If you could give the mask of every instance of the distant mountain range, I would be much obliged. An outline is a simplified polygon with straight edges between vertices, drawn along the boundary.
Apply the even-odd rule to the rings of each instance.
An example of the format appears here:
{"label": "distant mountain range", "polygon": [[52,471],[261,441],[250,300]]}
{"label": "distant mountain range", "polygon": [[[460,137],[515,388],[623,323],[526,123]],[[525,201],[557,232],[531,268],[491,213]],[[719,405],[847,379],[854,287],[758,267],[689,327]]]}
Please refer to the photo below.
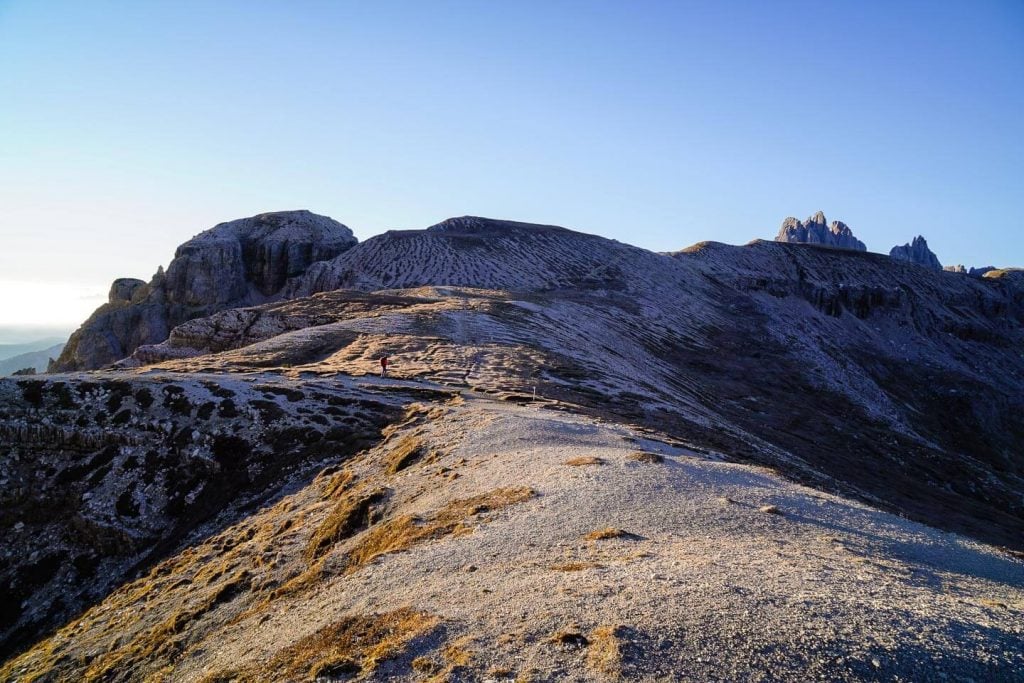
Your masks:
{"label": "distant mountain range", "polygon": [[[0,359],[0,376],[9,375],[20,370],[31,368],[38,372],[45,372],[50,362],[59,356],[64,347],[64,342],[60,341],[44,348],[26,352],[6,358]],[[7,351],[0,347],[0,357]]]}

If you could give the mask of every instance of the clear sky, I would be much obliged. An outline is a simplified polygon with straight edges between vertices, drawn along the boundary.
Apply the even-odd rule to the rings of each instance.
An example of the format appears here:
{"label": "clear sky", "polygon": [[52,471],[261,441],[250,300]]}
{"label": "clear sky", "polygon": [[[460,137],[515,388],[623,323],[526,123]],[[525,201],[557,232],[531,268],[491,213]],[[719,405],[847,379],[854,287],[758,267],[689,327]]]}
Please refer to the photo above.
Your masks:
{"label": "clear sky", "polygon": [[449,216],[470,214],[558,224],[658,250],[675,250],[706,238],[732,243],[773,237],[784,216],[806,217],[818,209],[849,224],[871,250],[884,252],[922,232],[943,263],[1024,265],[1024,1],[697,2],[603,1],[429,2],[94,1],[0,0],[0,323],[78,322],[97,304],[114,276],[148,277],[172,257],[174,246],[218,222],[271,210],[306,208],[348,224],[361,240],[390,228],[424,227]]}

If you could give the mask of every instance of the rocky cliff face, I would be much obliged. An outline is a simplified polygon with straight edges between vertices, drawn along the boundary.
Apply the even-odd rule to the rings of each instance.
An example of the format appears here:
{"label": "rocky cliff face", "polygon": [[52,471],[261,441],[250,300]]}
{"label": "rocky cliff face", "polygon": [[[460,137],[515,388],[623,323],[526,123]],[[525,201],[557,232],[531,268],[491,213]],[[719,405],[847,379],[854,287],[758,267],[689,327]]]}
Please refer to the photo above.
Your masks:
{"label": "rocky cliff face", "polygon": [[775,240],[781,242],[815,244],[837,248],[861,251],[866,251],[866,246],[854,236],[852,230],[845,224],[839,221],[834,221],[828,226],[824,213],[820,211],[802,222],[792,216],[785,219]]}
{"label": "rocky cliff face", "polygon": [[930,250],[924,236],[916,236],[911,243],[900,246],[894,246],[890,252],[890,258],[899,261],[911,263],[935,270],[943,270],[943,267],[934,253]]}
{"label": "rocky cliff face", "polygon": [[217,225],[180,246],[166,272],[161,269],[148,284],[136,279],[122,278],[112,283],[108,303],[98,309],[71,337],[51,371],[91,369],[102,367],[130,355],[139,345],[162,342],[173,327],[187,320],[225,309],[261,303],[278,298],[289,279],[303,275],[314,262],[333,258],[358,242],[347,227],[329,218],[304,211],[289,211],[264,214]]}

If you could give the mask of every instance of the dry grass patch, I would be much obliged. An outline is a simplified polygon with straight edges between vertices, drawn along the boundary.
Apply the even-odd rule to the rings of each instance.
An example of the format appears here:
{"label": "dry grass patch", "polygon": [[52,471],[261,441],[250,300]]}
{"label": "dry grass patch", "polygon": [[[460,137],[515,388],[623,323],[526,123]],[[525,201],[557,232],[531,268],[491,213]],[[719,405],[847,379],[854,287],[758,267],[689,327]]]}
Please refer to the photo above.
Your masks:
{"label": "dry grass patch", "polygon": [[570,625],[554,633],[548,638],[548,642],[554,644],[559,645],[565,648],[579,648],[589,646],[589,639],[574,625]]}
{"label": "dry grass patch", "polygon": [[587,657],[587,666],[594,672],[607,677],[617,678],[621,675],[623,658],[623,644],[625,637],[625,629],[620,626],[603,625],[597,628],[591,634]]}
{"label": "dry grass patch", "polygon": [[273,589],[267,597],[256,609],[262,608],[283,597],[300,593],[319,582],[323,575],[323,569],[325,560],[322,558],[302,571],[293,575],[281,585]]}
{"label": "dry grass patch", "polygon": [[422,440],[415,436],[410,435],[401,439],[395,447],[387,456],[386,472],[389,474],[394,474],[408,467],[413,464],[424,456],[426,450]]}
{"label": "dry grass patch", "polygon": [[396,433],[402,430],[413,426],[421,422],[432,411],[432,406],[418,402],[415,402],[408,405],[401,419],[384,427],[381,432],[382,436],[389,438]]}
{"label": "dry grass patch", "polygon": [[628,456],[628,460],[648,464],[659,464],[664,463],[665,458],[659,454],[648,452],[637,451],[632,453]]}
{"label": "dry grass patch", "polygon": [[579,457],[575,457],[565,461],[564,464],[570,466],[604,465],[606,461],[601,458],[594,456],[581,456]]}
{"label": "dry grass patch", "polygon": [[248,572],[242,571],[234,575],[192,606],[179,609],[155,626],[128,640],[121,647],[116,647],[93,659],[81,678],[84,682],[132,680],[133,674],[150,666],[172,659],[185,648],[188,630],[196,630],[198,620],[221,605],[231,601],[239,594],[248,590],[251,582]]}
{"label": "dry grass patch", "polygon": [[533,489],[526,487],[514,488],[502,488],[470,498],[453,501],[430,515],[424,516],[406,514],[382,522],[369,529],[349,553],[348,560],[348,571],[353,571],[383,554],[404,550],[420,543],[448,536],[468,533],[472,530],[463,522],[474,515],[500,509],[529,499],[537,495]]}
{"label": "dry grass patch", "polygon": [[204,683],[254,683],[258,681],[305,681],[372,676],[380,662],[403,654],[411,641],[432,631],[440,621],[433,616],[406,608],[387,613],[347,617],[327,626],[281,650],[268,662],[216,673],[204,679]]}
{"label": "dry grass patch", "polygon": [[602,540],[606,540],[618,538],[626,538],[634,536],[625,530],[613,527],[607,527],[601,529],[595,530],[589,533],[585,537],[585,539],[591,541]]}
{"label": "dry grass patch", "polygon": [[367,492],[353,491],[345,494],[328,516],[313,533],[307,543],[304,556],[307,562],[312,562],[327,553],[332,546],[350,537],[370,524],[370,518],[373,507],[385,498],[387,493],[386,489],[377,489]]}
{"label": "dry grass patch", "polygon": [[320,475],[317,479],[320,481],[314,483],[321,483],[324,498],[331,499],[335,498],[348,490],[356,477],[350,470],[346,469],[335,473],[326,475]]}
{"label": "dry grass patch", "polygon": [[996,608],[1007,609],[1008,605],[1004,602],[997,600],[986,598],[980,598],[979,603],[987,607]]}

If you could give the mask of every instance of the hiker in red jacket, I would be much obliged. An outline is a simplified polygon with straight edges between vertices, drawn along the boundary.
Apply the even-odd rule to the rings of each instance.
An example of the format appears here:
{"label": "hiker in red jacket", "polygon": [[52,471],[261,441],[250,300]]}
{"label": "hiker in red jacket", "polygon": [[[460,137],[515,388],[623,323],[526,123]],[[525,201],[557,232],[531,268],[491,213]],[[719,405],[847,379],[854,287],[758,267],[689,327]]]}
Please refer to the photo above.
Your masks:
{"label": "hiker in red jacket", "polygon": [[388,355],[382,355],[380,359],[381,371],[380,376],[385,378],[386,374],[388,365]]}

